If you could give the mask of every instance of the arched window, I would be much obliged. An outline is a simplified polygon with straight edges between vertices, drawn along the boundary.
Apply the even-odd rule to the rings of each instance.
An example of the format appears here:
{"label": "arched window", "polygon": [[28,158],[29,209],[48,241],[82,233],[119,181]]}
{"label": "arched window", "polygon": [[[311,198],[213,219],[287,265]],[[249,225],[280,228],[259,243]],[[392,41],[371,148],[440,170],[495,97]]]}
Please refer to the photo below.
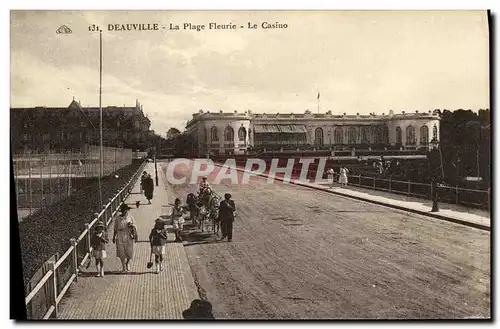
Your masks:
{"label": "arched window", "polygon": [[246,139],[246,129],[242,126],[241,126],[238,131],[238,137],[240,141],[245,141]]}
{"label": "arched window", "polygon": [[348,130],[348,144],[356,144],[356,129],[353,127],[349,127]]}
{"label": "arched window", "polygon": [[335,144],[343,144],[343,135],[342,128],[338,127],[334,129],[334,136]]}
{"label": "arched window", "polygon": [[361,143],[364,144],[369,144],[369,128],[367,127],[362,127]]}
{"label": "arched window", "polygon": [[429,130],[427,126],[425,125],[423,125],[420,129],[420,144],[423,145],[428,145],[429,141]]}
{"label": "arched window", "polygon": [[412,145],[416,144],[415,133],[415,128],[411,125],[406,128],[406,145]]}
{"label": "arched window", "polygon": [[396,144],[402,144],[402,131],[400,127],[398,127],[400,126],[396,127]]}
{"label": "arched window", "polygon": [[324,137],[323,130],[322,128],[316,128],[315,131],[315,144],[320,147],[323,146]]}
{"label": "arched window", "polygon": [[214,142],[219,141],[218,131],[217,127],[213,126],[211,129],[211,141]]}
{"label": "arched window", "polygon": [[437,140],[438,138],[438,131],[436,123],[433,128],[433,140]]}
{"label": "arched window", "polygon": [[384,126],[383,131],[383,142],[384,144],[388,144],[389,142],[389,131],[387,126]]}
{"label": "arched window", "polygon": [[224,134],[226,143],[227,142],[233,142],[234,140],[234,131],[232,127],[228,126],[229,127],[226,127]]}
{"label": "arched window", "polygon": [[374,144],[379,144],[383,143],[382,128],[377,126],[378,127],[374,127]]}

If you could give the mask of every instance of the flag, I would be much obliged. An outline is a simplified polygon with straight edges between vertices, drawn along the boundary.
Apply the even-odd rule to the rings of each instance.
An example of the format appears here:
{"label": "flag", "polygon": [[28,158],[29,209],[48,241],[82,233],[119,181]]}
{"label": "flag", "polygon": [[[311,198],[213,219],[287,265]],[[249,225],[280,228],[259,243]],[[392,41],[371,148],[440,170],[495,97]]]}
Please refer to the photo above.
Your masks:
{"label": "flag", "polygon": [[321,98],[320,97],[320,93],[318,91],[317,99]]}

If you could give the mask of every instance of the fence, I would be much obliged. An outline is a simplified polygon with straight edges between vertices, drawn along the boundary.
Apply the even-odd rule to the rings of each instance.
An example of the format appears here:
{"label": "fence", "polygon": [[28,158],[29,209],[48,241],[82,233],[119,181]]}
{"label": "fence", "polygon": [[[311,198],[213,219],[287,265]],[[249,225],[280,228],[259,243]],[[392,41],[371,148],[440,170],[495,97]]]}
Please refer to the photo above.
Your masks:
{"label": "fence", "polygon": [[[348,175],[349,180],[349,184],[357,186],[399,194],[427,199],[432,199],[433,190],[431,184],[420,183],[408,181],[404,181],[357,175]],[[480,190],[440,185],[438,189],[439,200],[445,202],[455,204],[461,204],[478,208],[489,209],[490,197],[490,190]]]}
{"label": "fence", "polygon": [[[356,175],[348,175],[349,179],[349,184],[366,188],[400,194],[427,199],[432,199],[432,188],[431,184],[382,178],[370,176]],[[446,203],[460,204],[476,208],[489,209],[490,205],[490,190],[469,189],[465,188],[441,185],[438,189],[439,200]],[[314,180],[316,176],[318,164],[316,163],[311,164],[306,173],[306,179]],[[296,162],[291,175],[291,179],[298,179],[302,173],[302,165]],[[244,167],[246,163],[245,159],[236,159],[236,165]],[[270,169],[271,159],[266,159],[266,173]],[[286,167],[286,159],[279,161],[279,167]],[[326,169],[321,178],[327,178]],[[251,170],[256,170],[258,166],[254,165]],[[216,162],[224,162],[217,159]],[[283,176],[277,173],[277,177]],[[325,167],[329,167],[328,163]]]}
{"label": "fence", "polygon": [[[139,169],[133,176],[109,201],[90,223],[86,224],[86,228],[77,239],[70,239],[71,247],[60,257],[56,260],[51,260],[47,261],[48,269],[45,274],[32,290],[26,293],[25,302],[29,319],[42,319],[57,318],[58,312],[58,305],[68,290],[73,281],[78,281],[78,271],[86,262],[89,259],[92,249],[90,242],[90,234],[93,227],[97,221],[102,220],[108,226],[121,205],[129,194],[140,175],[146,163],[143,163]],[[36,301],[37,305],[32,305]]]}
{"label": "fence", "polygon": [[[79,152],[58,153],[51,151],[40,153],[27,150],[21,154],[14,154],[13,159],[18,215],[19,219],[31,214],[35,211],[67,197],[73,192],[88,184],[89,180],[99,176],[100,166],[100,152],[98,146],[85,145]],[[103,175],[106,176],[132,163],[132,150],[109,147],[103,147]]]}

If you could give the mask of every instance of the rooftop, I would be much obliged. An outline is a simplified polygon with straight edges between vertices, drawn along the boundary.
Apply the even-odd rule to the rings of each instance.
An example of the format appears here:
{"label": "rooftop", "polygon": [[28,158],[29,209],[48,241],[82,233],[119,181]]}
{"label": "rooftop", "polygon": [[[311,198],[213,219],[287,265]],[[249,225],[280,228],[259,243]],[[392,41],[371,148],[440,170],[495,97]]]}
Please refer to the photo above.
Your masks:
{"label": "rooftop", "polygon": [[199,110],[198,113],[194,113],[192,119],[187,122],[187,126],[188,126],[197,121],[202,119],[225,118],[234,118],[236,117],[252,119],[297,119],[301,118],[308,119],[363,119],[380,120],[395,119],[411,117],[431,117],[440,118],[437,110],[420,111],[416,110],[412,112],[401,111],[400,113],[395,113],[392,109],[387,113],[378,114],[374,113],[367,114],[360,114],[334,113],[330,110],[323,113],[314,113],[308,109],[303,113],[254,113],[249,110],[242,112],[235,111],[231,112],[203,110]]}

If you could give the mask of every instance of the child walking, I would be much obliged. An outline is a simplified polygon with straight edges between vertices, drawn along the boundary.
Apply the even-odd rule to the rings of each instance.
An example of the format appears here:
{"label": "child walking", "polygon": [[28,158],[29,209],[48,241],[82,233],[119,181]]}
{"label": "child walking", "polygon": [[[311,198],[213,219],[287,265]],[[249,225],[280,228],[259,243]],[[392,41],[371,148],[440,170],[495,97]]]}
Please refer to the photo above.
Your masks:
{"label": "child walking", "polygon": [[163,260],[163,256],[165,253],[165,246],[167,242],[167,232],[165,228],[165,223],[159,218],[155,221],[155,225],[151,231],[149,238],[152,250],[152,252],[155,256],[155,272],[158,273],[163,270],[162,265]]}
{"label": "child walking", "polygon": [[100,221],[96,223],[94,232],[91,238],[91,245],[93,249],[92,253],[96,263],[96,267],[98,272],[97,277],[104,277],[104,264],[103,260],[106,258],[106,254],[105,245],[108,241],[107,235],[105,231],[105,227],[104,222]]}

